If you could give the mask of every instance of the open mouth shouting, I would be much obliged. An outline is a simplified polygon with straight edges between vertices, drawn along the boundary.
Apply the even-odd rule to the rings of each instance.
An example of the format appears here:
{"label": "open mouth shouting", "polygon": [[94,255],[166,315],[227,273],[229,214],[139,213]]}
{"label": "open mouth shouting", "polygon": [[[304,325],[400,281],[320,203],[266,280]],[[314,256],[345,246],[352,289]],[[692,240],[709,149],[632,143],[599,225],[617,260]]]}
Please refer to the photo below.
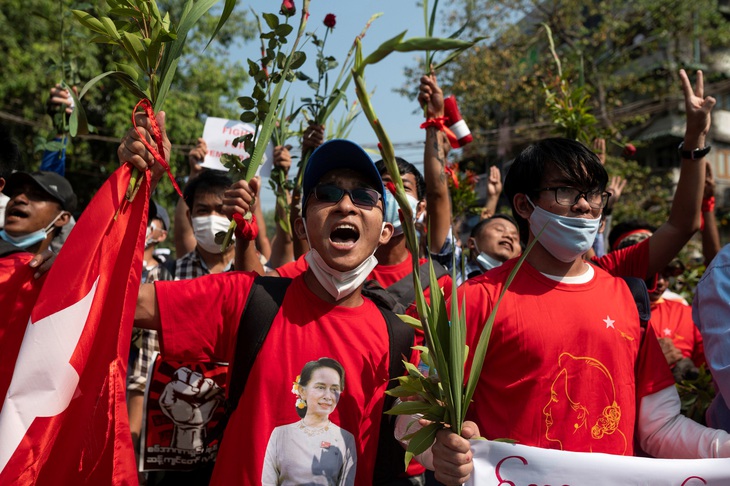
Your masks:
{"label": "open mouth shouting", "polygon": [[17,205],[12,205],[14,206],[6,208],[5,217],[5,225],[10,226],[14,223],[29,218],[30,215],[28,211]]}
{"label": "open mouth shouting", "polygon": [[514,251],[514,247],[512,241],[508,239],[504,239],[499,242],[500,246],[504,247],[509,250],[510,254]]}
{"label": "open mouth shouting", "polygon": [[342,223],[335,225],[330,234],[329,241],[336,248],[342,250],[348,250],[354,247],[360,237],[360,232],[356,226],[348,223]]}

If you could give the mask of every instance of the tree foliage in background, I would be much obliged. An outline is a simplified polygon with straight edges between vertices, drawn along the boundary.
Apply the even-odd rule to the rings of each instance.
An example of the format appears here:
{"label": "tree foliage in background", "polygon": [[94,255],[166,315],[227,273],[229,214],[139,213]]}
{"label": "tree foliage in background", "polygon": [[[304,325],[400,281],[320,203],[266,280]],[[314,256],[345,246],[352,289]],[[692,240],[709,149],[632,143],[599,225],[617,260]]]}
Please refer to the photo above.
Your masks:
{"label": "tree foliage in background", "polygon": [[[74,64],[78,72],[78,81],[82,84],[102,72],[114,69],[120,54],[108,46],[90,43],[83,28],[76,24],[70,13],[71,9],[89,8],[97,5],[67,0],[5,0],[0,5],[0,26],[4,34],[0,38],[0,52],[3,57],[3,77],[0,81],[0,99],[5,120],[0,121],[11,127],[12,133],[26,149],[26,154],[31,154],[35,136],[52,137],[51,124],[45,108],[49,89],[63,78],[61,59]],[[202,132],[205,116],[237,118],[235,100],[248,77],[239,62],[224,60],[229,51],[254,35],[255,29],[243,8],[233,13],[212,44],[202,51],[216,26],[218,11],[204,17],[191,34],[165,107],[168,116],[167,130],[173,144],[193,145]],[[117,142],[75,138],[69,145],[66,174],[80,198],[82,208],[109,173],[118,166],[116,154]],[[83,98],[89,121],[97,135],[118,140],[130,126],[132,109],[137,101],[113,80],[105,78]],[[183,150],[172,151],[173,173],[185,175],[189,167]],[[174,18],[179,17],[182,2],[166,1],[159,3]],[[173,193],[169,182],[163,182],[158,189],[158,198],[165,199]],[[30,170],[38,167],[40,154],[26,157],[26,165]],[[63,46],[60,34],[62,19],[66,24]],[[166,203],[171,210],[172,200]],[[14,117],[10,122],[7,115]]]}
{"label": "tree foliage in background", "polygon": [[[730,23],[720,12],[717,0],[699,0],[691,3],[674,1],[644,0],[629,2],[622,0],[475,0],[460,0],[441,11],[454,27],[467,23],[466,35],[489,35],[489,39],[458,58],[439,79],[443,89],[456,95],[464,118],[469,124],[475,139],[471,147],[496,146],[498,142],[497,128],[513,126],[507,152],[502,156],[508,159],[528,141],[550,133],[550,115],[545,107],[544,85],[552,85],[558,73],[540,24],[547,23],[553,34],[558,54],[563,63],[563,79],[577,85],[585,84],[592,110],[600,124],[613,139],[621,139],[621,130],[647,121],[649,115],[628,109],[630,104],[642,100],[666,101],[679,95],[678,67],[696,68],[712,62],[712,49],[726,46],[730,38]],[[701,65],[695,61],[695,38],[698,42]],[[716,79],[711,71],[705,81],[711,83]]]}

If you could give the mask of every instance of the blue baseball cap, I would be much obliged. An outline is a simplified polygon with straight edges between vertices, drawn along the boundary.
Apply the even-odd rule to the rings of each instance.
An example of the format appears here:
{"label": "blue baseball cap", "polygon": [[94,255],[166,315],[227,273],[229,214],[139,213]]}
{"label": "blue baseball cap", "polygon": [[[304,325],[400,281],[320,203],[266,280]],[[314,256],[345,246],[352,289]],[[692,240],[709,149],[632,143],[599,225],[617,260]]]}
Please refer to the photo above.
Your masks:
{"label": "blue baseball cap", "polygon": [[333,170],[342,169],[349,169],[362,175],[381,195],[383,203],[383,208],[385,212],[385,189],[383,185],[381,176],[370,156],[357,144],[351,141],[343,139],[334,139],[326,142],[317,148],[308,159],[303,178],[303,204],[301,208],[305,208],[309,196],[324,175]]}

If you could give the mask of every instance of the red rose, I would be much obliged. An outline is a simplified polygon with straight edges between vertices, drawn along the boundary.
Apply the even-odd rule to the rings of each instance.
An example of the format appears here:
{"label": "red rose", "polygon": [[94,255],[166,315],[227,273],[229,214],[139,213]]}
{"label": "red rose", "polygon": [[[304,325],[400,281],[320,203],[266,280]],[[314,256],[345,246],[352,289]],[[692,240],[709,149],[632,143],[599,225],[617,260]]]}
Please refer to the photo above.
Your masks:
{"label": "red rose", "polygon": [[633,144],[629,143],[627,144],[626,144],[624,148],[623,155],[626,157],[632,157],[636,154],[637,150],[635,146]]}
{"label": "red rose", "polygon": [[334,14],[330,13],[325,16],[324,21],[324,25],[329,28],[331,29],[335,27],[336,23],[336,17]]}
{"label": "red rose", "polygon": [[295,14],[296,12],[296,7],[293,0],[283,0],[281,6],[280,13],[285,16],[289,17]]}

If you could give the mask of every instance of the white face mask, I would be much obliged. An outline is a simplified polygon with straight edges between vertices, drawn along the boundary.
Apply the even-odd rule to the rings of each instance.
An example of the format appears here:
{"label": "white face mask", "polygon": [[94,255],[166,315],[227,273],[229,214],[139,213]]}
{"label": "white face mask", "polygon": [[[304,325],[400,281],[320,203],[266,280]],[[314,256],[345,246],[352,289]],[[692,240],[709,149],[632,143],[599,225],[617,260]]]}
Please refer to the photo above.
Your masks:
{"label": "white face mask", "polygon": [[0,231],[0,238],[18,247],[26,249],[46,239],[47,236],[53,231],[55,222],[65,213],[62,211],[44,228],[40,229],[28,234],[18,237],[14,237],[6,233],[4,229]]}
{"label": "white face mask", "polygon": [[492,257],[487,254],[487,253],[480,251],[475,240],[473,245],[478,253],[476,259],[481,268],[485,271],[501,266],[503,262]]}
{"label": "white face mask", "polygon": [[528,197],[527,199],[534,209],[529,219],[530,228],[533,234],[538,235],[542,229],[538,242],[551,254],[557,259],[566,263],[572,262],[587,252],[592,246],[601,223],[600,217],[594,219],[562,216],[550,212],[535,205]]}
{"label": "white face mask", "polygon": [[311,248],[305,257],[309,267],[313,272],[318,281],[329,294],[337,301],[351,294],[363,284],[373,269],[377,266],[378,262],[374,254],[365,259],[359,266],[354,269],[347,271],[339,271],[332,268],[326,263],[314,248]]}
{"label": "white face mask", "polygon": [[[216,243],[215,239],[215,235],[220,232],[227,232],[231,222],[225,217],[213,215],[192,218],[192,225],[195,237],[198,244],[203,249],[209,253],[214,254],[221,254],[223,251],[220,244]],[[235,235],[231,240],[233,242],[235,239]]]}
{"label": "white face mask", "polygon": [[154,223],[150,223],[152,224],[149,224],[146,231],[146,235],[145,248],[149,248],[151,246],[155,245],[158,241],[150,238],[152,234],[155,230],[159,230],[162,228],[158,228]]}
{"label": "white face mask", "polygon": [[306,219],[303,218],[305,232],[310,248],[309,252],[306,254],[305,259],[318,281],[329,294],[337,301],[351,294],[362,285],[375,267],[379,263],[374,255],[375,251],[357,267],[351,270],[345,271],[339,271],[329,266],[312,246],[306,228]]}

